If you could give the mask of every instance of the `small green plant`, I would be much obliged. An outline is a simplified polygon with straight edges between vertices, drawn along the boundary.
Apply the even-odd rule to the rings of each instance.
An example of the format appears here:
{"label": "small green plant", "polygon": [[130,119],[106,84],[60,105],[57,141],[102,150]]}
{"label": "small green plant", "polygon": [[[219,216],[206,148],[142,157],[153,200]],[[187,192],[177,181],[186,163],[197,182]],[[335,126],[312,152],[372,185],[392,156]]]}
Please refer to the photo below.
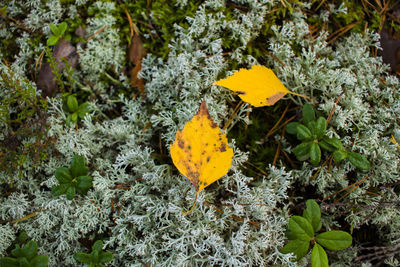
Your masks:
{"label": "small green plant", "polygon": [[44,255],[37,255],[38,245],[36,241],[32,240],[27,243],[21,247],[18,243],[11,253],[13,257],[4,257],[0,258],[0,266],[3,267],[44,267],[48,265],[49,260],[48,256]]}
{"label": "small green plant", "polygon": [[[50,46],[56,45],[61,37],[62,37],[67,29],[68,26],[67,23],[63,22],[57,26],[53,24],[51,24],[49,25],[50,29],[53,34],[47,40],[47,45]],[[69,38],[70,40],[70,37]]]}
{"label": "small green plant", "polygon": [[72,95],[69,95],[65,103],[64,107],[65,108],[63,109],[70,113],[68,114],[66,122],[67,126],[71,125],[71,122],[73,126],[74,125],[78,122],[78,118],[83,119],[88,112],[90,112],[90,107],[89,103],[85,102],[79,105],[76,97]]}
{"label": "small green plant", "polygon": [[74,255],[74,259],[79,262],[83,263],[87,263],[87,267],[102,267],[106,266],[102,263],[110,262],[113,258],[113,253],[109,252],[102,251],[103,243],[101,240],[97,240],[93,245],[92,247],[92,251],[90,254],[79,252],[75,253]]}
{"label": "small green plant", "polygon": [[58,168],[55,172],[55,176],[59,183],[59,185],[52,187],[52,194],[55,196],[59,196],[66,193],[66,197],[69,201],[73,199],[76,193],[83,195],[85,195],[92,186],[93,178],[87,175],[89,170],[85,165],[85,161],[83,156],[75,155],[72,161],[70,168],[62,167]]}
{"label": "small green plant", "polygon": [[298,160],[304,161],[309,159],[313,165],[319,164],[321,160],[321,148],[332,153],[335,160],[339,162],[347,158],[355,167],[365,171],[370,168],[370,164],[364,155],[358,153],[346,151],[343,147],[342,143],[338,138],[326,136],[327,122],[324,117],[320,117],[316,118],[315,112],[313,108],[310,104],[305,104],[302,109],[303,120],[304,124],[299,122],[292,122],[287,124],[286,131],[290,134],[296,135],[298,140],[300,140],[302,143],[296,146],[293,151]]}
{"label": "small green plant", "polygon": [[341,250],[349,247],[352,243],[352,236],[347,232],[336,230],[329,231],[321,233],[315,236],[316,232],[320,231],[322,224],[320,220],[321,218],[321,211],[319,206],[315,200],[306,200],[306,208],[303,212],[303,216],[292,216],[289,221],[288,230],[286,233],[287,238],[290,240],[280,251],[285,254],[290,253],[294,253],[297,261],[304,257],[308,252],[311,244],[313,247],[311,255],[311,263],[313,267],[319,266],[320,267],[324,267],[329,266],[327,255],[323,247],[330,250]]}

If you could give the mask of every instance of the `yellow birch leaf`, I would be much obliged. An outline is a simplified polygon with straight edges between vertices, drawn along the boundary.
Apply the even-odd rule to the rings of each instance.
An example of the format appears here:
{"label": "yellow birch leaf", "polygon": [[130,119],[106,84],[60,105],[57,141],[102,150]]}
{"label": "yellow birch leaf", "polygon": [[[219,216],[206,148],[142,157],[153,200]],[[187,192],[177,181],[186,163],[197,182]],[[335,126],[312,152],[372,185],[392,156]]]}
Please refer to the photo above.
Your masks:
{"label": "yellow birch leaf", "polygon": [[238,93],[239,97],[244,101],[256,107],[267,106],[273,105],[288,93],[308,98],[307,97],[290,91],[285,87],[273,72],[272,70],[264,66],[254,65],[250,70],[242,69],[227,78],[216,81],[213,85],[220,85]]}
{"label": "yellow birch leaf", "polygon": [[181,131],[177,131],[174,143],[170,147],[171,156],[174,164],[180,172],[183,175],[189,179],[197,191],[195,202],[190,210],[186,214],[190,213],[193,209],[197,200],[197,197],[200,191],[214,182],[227,173],[231,165],[233,154],[233,149],[228,146],[226,136],[213,121],[209,113],[205,102],[202,102],[198,112],[184,127]]}

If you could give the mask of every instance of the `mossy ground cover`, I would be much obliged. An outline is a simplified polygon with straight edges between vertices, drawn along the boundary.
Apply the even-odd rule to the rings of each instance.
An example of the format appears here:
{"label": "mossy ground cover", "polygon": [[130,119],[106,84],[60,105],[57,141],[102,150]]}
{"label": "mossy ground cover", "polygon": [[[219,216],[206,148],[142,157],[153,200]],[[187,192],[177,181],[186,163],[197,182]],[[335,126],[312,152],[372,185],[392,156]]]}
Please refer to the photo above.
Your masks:
{"label": "mossy ground cover", "polygon": [[[84,51],[89,38],[95,38],[108,28],[100,28],[85,35],[79,34],[78,30],[99,21],[112,21],[112,30],[118,34],[120,48],[124,50],[121,54],[126,55],[121,62],[113,63],[95,78],[86,77],[82,67],[68,68],[59,75],[57,91],[51,96],[65,103],[68,95],[75,95],[79,104],[87,101],[96,102],[100,106],[92,119],[97,123],[123,118],[125,105],[119,97],[141,99],[143,108],[148,114],[141,128],[142,136],[146,136],[147,128],[154,128],[148,147],[154,150],[150,158],[160,165],[172,165],[163,129],[150,116],[159,114],[160,103],[153,107],[154,101],[148,100],[148,93],[129,83],[129,73],[136,65],[127,56],[133,41],[132,32],[139,33],[145,52],[167,62],[171,52],[171,42],[179,41],[178,29],[189,29],[190,25],[186,17],[195,17],[202,1],[158,1],[105,1],[102,6],[76,1],[59,1],[58,8],[36,2],[46,12],[50,13],[55,10],[74,10],[76,16],[58,15],[58,22],[65,22],[69,25],[64,36],[74,46],[81,44]],[[14,192],[25,193],[13,187],[14,179],[24,179],[23,171],[30,168],[40,168],[41,164],[61,157],[55,145],[58,140],[46,137],[50,126],[46,123],[48,104],[45,98],[40,95],[33,95],[31,83],[36,83],[40,68],[51,57],[51,52],[43,54],[48,34],[30,20],[31,7],[7,0],[0,10],[1,30],[8,33],[1,40],[2,68],[2,88],[7,91],[1,99],[2,133],[0,167],[4,177],[13,175],[12,179],[3,179],[1,186],[1,197],[5,199]],[[307,7],[299,1],[283,1],[267,12],[258,36],[245,45],[243,60],[228,59],[223,70],[216,78],[224,77],[229,71],[247,67],[250,59],[266,66],[278,65],[287,66],[268,48],[269,40],[277,34],[273,29],[293,20],[293,13],[302,12],[309,28],[309,35],[304,37],[311,41],[326,33],[328,46],[335,51],[337,42],[354,33],[364,34],[368,31],[380,31],[386,27],[394,37],[399,30],[398,7],[396,1],[332,1],[313,1]],[[286,134],[285,123],[301,120],[301,107],[305,100],[283,99],[273,106],[253,109],[242,114],[246,121],[235,122],[234,109],[241,104],[237,96],[230,95],[225,116],[233,118],[233,126],[228,128],[228,138],[235,141],[236,148],[248,153],[248,158],[240,167],[241,171],[251,179],[248,190],[257,190],[271,166],[282,166],[288,170],[301,170],[305,164],[286,149],[288,144],[297,145],[297,137]],[[356,255],[358,263],[369,262],[374,265],[383,264],[388,257],[393,263],[398,259],[398,250],[390,248],[388,241],[382,234],[385,230],[380,229],[380,234],[375,234],[377,227],[363,224],[360,228],[344,219],[348,214],[360,212],[368,206],[358,208],[356,200],[336,195],[328,198],[316,189],[317,185],[299,180],[293,182],[288,192],[290,205],[285,215],[300,214],[306,199],[317,199],[322,205],[322,211],[329,215],[328,222],[334,227],[348,230],[352,229],[354,241],[358,248],[343,254],[328,256],[339,264],[352,260],[340,258]],[[241,4],[236,1],[228,1],[221,7],[205,7],[205,14],[212,17],[222,13],[221,24],[234,20],[238,14],[247,14],[252,8],[249,3]],[[238,184],[230,186],[231,192],[216,185],[210,186],[209,190],[215,190],[212,200],[217,213],[242,185]],[[106,240],[113,236],[113,230],[103,231],[92,230],[79,239],[81,246],[90,249],[95,240]],[[373,202],[374,195],[380,193],[383,187],[399,196],[398,182],[392,181],[378,185],[370,184],[363,196]],[[242,45],[227,31],[213,41],[221,40],[224,55],[230,55]],[[12,66],[24,46],[32,47],[30,57],[22,73],[14,73]],[[308,173],[310,180],[318,181],[319,173],[327,171],[321,166],[335,167],[326,154],[322,156],[321,164]],[[232,236],[242,225],[243,218],[232,214],[235,225],[221,234],[223,239],[230,240]],[[348,185],[354,184],[354,190],[359,190],[359,178],[355,170],[347,173]],[[298,43],[293,41],[291,48],[295,56],[301,57],[304,52]],[[207,37],[207,28],[195,33],[198,42]],[[108,148],[116,151],[103,151],[111,154],[122,148],[111,140]],[[316,102],[324,93],[316,91],[311,104],[318,107],[320,103]],[[110,209],[117,215],[117,198],[112,198]],[[339,192],[345,185],[337,184],[328,189],[333,192]],[[74,127],[78,130],[88,124],[81,119]],[[113,185],[118,189],[130,188],[130,181],[126,184]],[[262,222],[249,216],[246,220],[253,225]],[[149,195],[158,194],[158,184],[150,189]],[[177,102],[184,103],[186,95],[181,96],[179,87]],[[100,173],[105,170],[94,163],[88,163]],[[348,129],[342,128],[335,133],[347,136]],[[9,219],[2,219],[3,226],[16,223]],[[144,235],[144,230],[137,230],[128,235]],[[377,56],[379,51],[371,46],[370,55]],[[9,255],[14,247],[10,245],[2,254]],[[41,190],[51,192],[49,188],[42,183]],[[124,170],[129,172],[138,166],[129,166]],[[114,8],[106,11],[109,3],[114,3]],[[29,214],[21,221],[29,224]],[[139,258],[131,260],[147,265]],[[111,250],[119,246],[110,242]],[[8,10],[16,5],[19,11]],[[119,133],[113,133],[110,138],[115,138]],[[178,176],[176,170],[170,169],[172,173]],[[180,40],[183,47],[189,45]],[[390,199],[386,205],[394,204]],[[123,68],[114,67],[119,63]],[[41,174],[51,175],[42,170]],[[152,81],[144,79],[145,84]],[[329,101],[337,102],[338,98]],[[20,41],[26,42],[21,46]]]}

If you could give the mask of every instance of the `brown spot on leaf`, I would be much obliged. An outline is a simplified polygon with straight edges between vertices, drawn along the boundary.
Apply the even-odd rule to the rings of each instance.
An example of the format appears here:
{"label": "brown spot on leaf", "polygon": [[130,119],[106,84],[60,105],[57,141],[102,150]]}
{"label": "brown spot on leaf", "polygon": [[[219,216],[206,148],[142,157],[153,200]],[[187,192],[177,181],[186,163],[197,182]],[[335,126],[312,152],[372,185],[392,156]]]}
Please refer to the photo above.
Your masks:
{"label": "brown spot on leaf", "polygon": [[273,105],[283,97],[286,93],[280,92],[277,93],[266,99],[267,105]]}
{"label": "brown spot on leaf", "polygon": [[226,150],[226,145],[224,144],[222,144],[219,149],[221,153],[222,152],[225,152]]}
{"label": "brown spot on leaf", "polygon": [[208,163],[210,161],[210,157],[208,156],[206,160]]}
{"label": "brown spot on leaf", "polygon": [[183,140],[181,139],[178,140],[178,145],[182,150],[184,148],[184,144],[185,144]]}

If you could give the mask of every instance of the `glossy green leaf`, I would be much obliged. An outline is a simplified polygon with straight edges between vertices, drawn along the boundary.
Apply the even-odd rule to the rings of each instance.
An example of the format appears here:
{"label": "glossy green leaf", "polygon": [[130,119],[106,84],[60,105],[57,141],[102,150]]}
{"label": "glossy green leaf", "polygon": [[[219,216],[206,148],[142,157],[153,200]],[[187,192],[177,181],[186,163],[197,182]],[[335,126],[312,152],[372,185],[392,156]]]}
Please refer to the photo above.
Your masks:
{"label": "glossy green leaf", "polygon": [[63,22],[58,25],[59,32],[59,36],[62,36],[65,32],[68,26],[67,23]]}
{"label": "glossy green leaf", "polygon": [[52,46],[56,45],[59,39],[60,38],[54,35],[51,35],[47,40],[47,42],[46,42],[48,46]]}
{"label": "glossy green leaf", "polygon": [[56,178],[60,184],[70,183],[71,182],[73,178],[69,169],[65,167],[59,167],[61,168],[57,168],[55,172],[55,176]]}
{"label": "glossy green leaf", "polygon": [[81,253],[82,252],[78,252],[73,255],[75,256],[73,256],[76,261],[83,263],[90,263],[92,261],[92,257],[91,254]]}
{"label": "glossy green leaf", "polygon": [[60,32],[59,28],[55,25],[54,24],[50,24],[49,26],[52,33],[56,36],[60,36]]}
{"label": "glossy green leaf", "polygon": [[19,235],[17,241],[19,243],[24,243],[28,240],[28,236],[26,232],[27,231],[22,231]]}
{"label": "glossy green leaf", "polygon": [[79,106],[78,103],[78,102],[75,96],[69,95],[67,99],[67,106],[70,112],[72,113],[78,111]]}
{"label": "glossy green leaf", "polygon": [[320,146],[320,148],[324,149],[324,150],[329,152],[333,152],[337,150],[338,149],[328,143],[323,139],[319,140],[318,142]]}
{"label": "glossy green leaf", "polygon": [[302,109],[303,120],[306,124],[311,121],[315,120],[315,113],[314,108],[308,103],[304,105]]}
{"label": "glossy green leaf", "polygon": [[113,254],[110,252],[101,252],[99,258],[99,262],[101,263],[105,263],[111,261],[113,258]]}
{"label": "glossy green leaf", "polygon": [[[343,150],[343,146],[341,141],[338,138],[334,137],[328,138],[330,137],[325,136],[321,139],[324,141],[335,148],[337,148],[334,150]],[[330,152],[332,152],[331,150]]]}
{"label": "glossy green leaf", "polygon": [[310,199],[306,201],[306,208],[303,213],[303,217],[307,219],[311,224],[313,226],[314,232],[316,232],[320,230],[321,224],[321,220],[320,222],[321,216],[321,212],[320,207],[315,200]]}
{"label": "glossy green leaf", "polygon": [[78,119],[78,113],[76,112],[71,114],[71,118],[72,122],[76,123]]}
{"label": "glossy green leaf", "polygon": [[82,120],[89,111],[90,113],[90,110],[91,108],[89,103],[86,102],[82,104],[79,107],[78,111],[78,115]]}
{"label": "glossy green leaf", "polygon": [[100,258],[99,256],[101,251],[95,250],[93,250],[91,254],[92,256],[92,261],[95,263],[99,263]]}
{"label": "glossy green leaf", "polygon": [[296,257],[296,261],[300,260],[300,259],[306,255],[309,249],[310,242],[308,241],[297,239],[290,241],[279,251],[284,254],[293,253]]}
{"label": "glossy green leaf", "polygon": [[307,123],[306,126],[310,131],[312,135],[312,139],[316,139],[317,135],[316,137],[316,121],[311,121]]}
{"label": "glossy green leaf", "polygon": [[19,267],[30,267],[30,265],[28,259],[24,257],[19,258],[17,259],[18,261]]}
{"label": "glossy green leaf", "polygon": [[19,267],[19,264],[17,259],[9,257],[3,257],[1,258],[0,259],[0,267]]}
{"label": "glossy green leaf", "polygon": [[38,249],[38,246],[36,242],[37,241],[31,240],[22,247],[22,252],[24,255],[24,257],[28,259],[29,262],[36,254]]}
{"label": "glossy green leaf", "polygon": [[314,235],[314,231],[312,226],[308,221],[307,219],[300,216],[292,216],[289,221],[289,229],[297,238],[298,239],[305,241],[310,241],[313,237]]}
{"label": "glossy green leaf", "polygon": [[55,196],[59,196],[65,194],[68,189],[71,185],[69,184],[59,184],[61,185],[53,186],[51,191],[54,197]]}
{"label": "glossy green leaf", "polygon": [[352,152],[348,152],[347,157],[352,164],[356,167],[360,169],[365,171],[369,170],[370,166],[370,164],[366,157],[365,156],[358,153]]}
{"label": "glossy green leaf", "polygon": [[319,117],[316,122],[316,134],[318,138],[319,139],[323,137],[325,135],[327,127],[327,122],[325,118],[323,117]]}
{"label": "glossy green leaf", "polygon": [[339,162],[343,160],[347,157],[347,153],[346,151],[338,150],[333,153],[333,158],[334,156],[335,161]]}
{"label": "glossy green leaf", "polygon": [[297,134],[297,128],[296,130],[297,125],[301,124],[298,122],[291,122],[287,124],[286,127],[286,132],[290,134]]}
{"label": "glossy green leaf", "polygon": [[66,197],[68,200],[72,200],[75,196],[76,192],[76,188],[74,186],[70,186],[70,188],[69,186],[66,192]]}
{"label": "glossy green leaf", "polygon": [[84,176],[88,174],[89,168],[85,166],[85,160],[83,156],[79,155],[75,155],[71,163],[71,168],[70,168],[72,176],[75,178],[75,177]]}
{"label": "glossy green leaf", "polygon": [[24,257],[24,252],[22,248],[21,248],[19,244],[16,244],[14,249],[11,252],[11,254],[15,257]]}
{"label": "glossy green leaf", "polygon": [[328,259],[327,255],[325,251],[321,246],[316,243],[312,249],[311,260],[312,267],[329,267],[328,263]]}
{"label": "glossy green leaf", "polygon": [[92,249],[93,251],[97,250],[95,251],[101,251],[103,246],[103,244],[102,240],[98,240],[93,244]]}
{"label": "glossy green leaf", "polygon": [[91,188],[93,184],[92,183],[93,180],[92,177],[86,176],[79,176],[77,179],[77,187],[84,190],[87,189]]}
{"label": "glossy green leaf", "polygon": [[292,233],[289,229],[286,229],[285,234],[285,235],[289,240],[293,240],[297,239],[296,235]]}
{"label": "glossy green leaf", "polygon": [[309,142],[303,142],[295,147],[293,150],[293,152],[298,159],[300,160],[304,160],[308,159],[310,151],[311,144],[314,142],[310,141],[307,141]]}
{"label": "glossy green leaf", "polygon": [[321,151],[319,146],[318,143],[312,142],[310,148],[310,160],[313,165],[316,165],[320,163],[321,157]]}
{"label": "glossy green leaf", "polygon": [[48,256],[44,255],[37,255],[30,261],[31,267],[46,267],[48,264],[49,260]]}
{"label": "glossy green leaf", "polygon": [[319,244],[328,249],[333,250],[339,250],[344,249],[348,247],[352,244],[352,236],[348,233],[343,231],[333,230],[334,231],[330,231],[322,233],[316,236],[316,240]]}
{"label": "glossy green leaf", "polygon": [[297,131],[297,137],[299,140],[303,140],[310,139],[312,136],[311,132],[306,126],[302,124],[298,124],[296,127]]}

